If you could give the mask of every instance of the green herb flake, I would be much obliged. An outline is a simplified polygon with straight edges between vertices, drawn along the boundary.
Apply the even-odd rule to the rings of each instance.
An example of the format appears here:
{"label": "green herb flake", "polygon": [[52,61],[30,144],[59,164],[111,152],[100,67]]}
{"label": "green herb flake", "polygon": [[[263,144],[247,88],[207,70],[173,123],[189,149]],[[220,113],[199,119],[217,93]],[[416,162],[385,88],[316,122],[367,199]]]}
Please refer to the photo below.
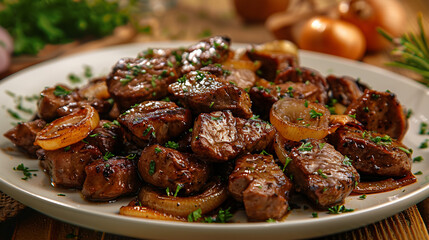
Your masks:
{"label": "green herb flake", "polygon": [[65,147],[64,148],[65,153],[66,152],[70,150],[71,146],[67,146]]}
{"label": "green herb flake", "polygon": [[318,213],[316,212],[312,212],[312,217],[314,218],[318,218]]}
{"label": "green herb flake", "polygon": [[67,196],[64,194],[60,193],[58,194],[56,195],[58,196]]}
{"label": "green herb flake", "polygon": [[199,221],[197,220],[201,218],[202,211],[201,208],[198,209],[190,213],[187,218],[188,222],[194,222]]}
{"label": "green herb flake", "polygon": [[155,147],[155,153],[159,153],[162,152],[162,149],[158,148],[160,147]]}
{"label": "green herb flake", "polygon": [[419,172],[415,172],[414,175],[422,175],[423,174],[422,171],[417,171]]}
{"label": "green herb flake", "polygon": [[167,196],[170,196],[171,192],[170,194],[170,190],[168,186],[166,189],[166,192]]}
{"label": "green herb flake", "polygon": [[419,149],[424,149],[428,148],[428,145],[429,139],[425,139],[419,146]]}
{"label": "green herb flake", "polygon": [[143,136],[147,136],[149,133],[153,128],[154,127],[150,126],[146,128],[143,133]]}
{"label": "green herb flake", "polygon": [[15,119],[20,120],[24,120],[19,114],[11,109],[7,109],[8,114]]}
{"label": "green herb flake", "polygon": [[260,152],[260,155],[270,156],[271,154],[270,155],[267,151],[263,150]]}
{"label": "green herb flake", "polygon": [[428,129],[428,124],[425,122],[421,122],[420,125],[419,134],[422,135],[426,134]]}
{"label": "green herb flake", "polygon": [[298,148],[298,150],[303,152],[304,151],[311,151],[313,149],[313,145],[309,142],[305,143],[301,143],[303,144]]}
{"label": "green herb flake", "polygon": [[424,160],[422,156],[418,156],[414,158],[413,159],[413,163],[416,162],[422,162]]}
{"label": "green herb flake", "polygon": [[73,91],[67,90],[63,87],[61,86],[56,86],[53,92],[54,95],[58,97],[58,96],[62,97],[60,96],[66,96],[68,95]]}
{"label": "green herb flake", "polygon": [[24,177],[20,179],[25,180],[27,180],[33,176],[36,176],[36,174],[32,174],[32,172],[35,172],[39,170],[35,170],[29,169],[27,166],[26,168],[22,162],[21,164],[20,164],[16,167],[13,168],[13,170],[18,171],[22,171],[22,172],[24,176]]}
{"label": "green herb flake", "polygon": [[167,141],[169,142],[165,143],[165,147],[169,148],[176,149],[179,147],[179,144],[173,141]]}
{"label": "green herb flake", "polygon": [[137,155],[134,153],[130,153],[132,154],[129,154],[125,157],[130,160],[136,159],[135,158]]}
{"label": "green herb flake", "polygon": [[214,102],[211,102],[209,106],[209,108],[213,108],[212,107],[214,104]]}
{"label": "green herb flake", "polygon": [[310,116],[312,119],[321,117],[322,115],[323,117],[323,113],[320,113],[314,110],[315,109],[310,109]]}
{"label": "green herb flake", "polygon": [[104,161],[107,161],[111,158],[115,156],[114,154],[110,152],[106,152],[104,156],[103,157]]}
{"label": "green herb flake", "polygon": [[77,83],[81,83],[82,81],[82,79],[75,74],[71,73],[68,75],[68,80],[72,83],[76,84]]}
{"label": "green herb flake", "polygon": [[352,166],[352,160],[347,156],[345,156],[343,162],[342,163],[346,166]]}
{"label": "green herb flake", "polygon": [[328,209],[328,214],[336,214],[350,212],[354,211],[354,209],[349,209],[347,208],[343,205],[336,205],[336,206],[329,208]]}
{"label": "green herb flake", "polygon": [[325,174],[324,174],[322,169],[318,169],[317,172],[317,174],[321,176],[322,178],[326,179],[329,177]]}
{"label": "green herb flake", "polygon": [[320,143],[319,146],[320,151],[322,148],[323,150],[323,146],[324,147],[326,143]]}
{"label": "green herb flake", "polygon": [[367,199],[365,198],[368,197],[364,194],[362,195],[360,195],[359,198],[361,200]]}
{"label": "green herb flake", "polygon": [[278,221],[274,220],[276,219],[270,218],[265,221],[269,223],[274,223]]}
{"label": "green herb flake", "polygon": [[150,175],[152,176],[155,172],[156,164],[157,163],[153,160],[152,159],[149,165],[149,172],[148,170],[149,175]]}
{"label": "green herb flake", "polygon": [[286,157],[285,162],[283,166],[282,171],[285,172],[285,170],[288,165],[292,160],[290,157]]}
{"label": "green herb flake", "polygon": [[179,192],[183,187],[184,186],[180,184],[178,185],[177,186],[175,192],[173,196],[176,197],[177,197],[177,196]]}
{"label": "green herb flake", "polygon": [[304,105],[307,109],[308,107],[308,102],[309,101],[305,100]]}
{"label": "green herb flake", "polygon": [[399,149],[407,154],[412,154],[412,149],[408,149],[403,147],[398,147],[398,149]]}
{"label": "green herb flake", "polygon": [[89,135],[89,137],[96,137],[100,135],[100,133],[96,133]]}

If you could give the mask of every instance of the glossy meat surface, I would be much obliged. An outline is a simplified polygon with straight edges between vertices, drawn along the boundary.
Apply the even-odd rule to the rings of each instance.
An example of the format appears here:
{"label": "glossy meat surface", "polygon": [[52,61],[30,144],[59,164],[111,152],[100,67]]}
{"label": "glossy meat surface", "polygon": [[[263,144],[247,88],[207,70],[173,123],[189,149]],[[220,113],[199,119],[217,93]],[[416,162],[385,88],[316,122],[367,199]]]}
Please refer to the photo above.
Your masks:
{"label": "glossy meat surface", "polygon": [[34,144],[35,139],[38,132],[42,130],[45,127],[46,123],[44,120],[38,119],[33,121],[24,123],[19,123],[3,135],[10,140],[15,145],[23,150],[31,156],[36,157],[36,151],[41,148]]}

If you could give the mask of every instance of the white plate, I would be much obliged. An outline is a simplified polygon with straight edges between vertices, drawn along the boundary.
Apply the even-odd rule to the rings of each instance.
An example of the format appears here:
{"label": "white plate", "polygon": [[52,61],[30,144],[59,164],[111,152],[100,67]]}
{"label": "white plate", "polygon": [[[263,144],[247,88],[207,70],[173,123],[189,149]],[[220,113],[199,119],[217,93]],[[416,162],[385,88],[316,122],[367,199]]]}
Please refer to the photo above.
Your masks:
{"label": "white plate", "polygon": [[[130,199],[122,199],[113,203],[90,203],[83,200],[79,192],[51,187],[48,179],[39,168],[38,161],[29,159],[15,151],[11,150],[12,144],[1,135],[0,140],[0,190],[8,194],[26,205],[55,218],[77,225],[98,230],[132,237],[166,239],[191,239],[195,238],[214,239],[232,239],[236,238],[257,239],[273,239],[304,238],[319,236],[352,229],[383,219],[405,209],[429,196],[429,150],[419,150],[418,146],[427,136],[418,135],[420,123],[428,120],[429,116],[429,90],[413,81],[398,75],[369,65],[330,56],[302,51],[300,55],[302,65],[314,68],[325,74],[331,73],[358,77],[375,89],[383,91],[388,89],[397,94],[401,103],[413,110],[409,129],[404,141],[406,145],[414,149],[414,156],[422,155],[426,160],[413,164],[413,172],[422,171],[417,183],[390,192],[368,195],[365,200],[359,200],[357,195],[348,197],[345,204],[346,208],[354,208],[354,212],[333,215],[319,212],[319,218],[312,218],[313,209],[303,209],[293,210],[283,223],[245,223],[221,224],[182,223],[142,219],[118,215],[120,206],[127,205]],[[126,45],[98,50],[46,62],[29,68],[0,81],[0,120],[0,132],[4,133],[13,126],[9,123],[14,122],[6,110],[15,106],[12,98],[5,94],[6,90],[25,96],[40,92],[45,87],[60,82],[69,83],[66,76],[70,73],[82,73],[84,64],[91,66],[95,74],[106,74],[117,60],[122,57],[134,57],[140,51],[150,47],[169,47],[188,46],[190,43],[177,42]],[[22,173],[12,169],[21,163],[32,169],[39,169],[38,175],[26,181],[21,180]],[[67,196],[57,196],[63,193]]]}

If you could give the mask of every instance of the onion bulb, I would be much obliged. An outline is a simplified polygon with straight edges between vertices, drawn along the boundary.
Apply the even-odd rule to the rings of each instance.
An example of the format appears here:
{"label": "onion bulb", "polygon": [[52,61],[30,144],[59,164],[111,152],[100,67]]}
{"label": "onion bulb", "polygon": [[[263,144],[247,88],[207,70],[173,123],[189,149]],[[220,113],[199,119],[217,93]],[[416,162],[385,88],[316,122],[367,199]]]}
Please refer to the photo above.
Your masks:
{"label": "onion bulb", "polygon": [[304,99],[284,98],[273,104],[270,113],[270,121],[280,134],[285,138],[289,140],[298,141],[308,138],[321,139],[330,133],[329,126],[330,113],[328,109],[321,104],[311,103]]}
{"label": "onion bulb", "polygon": [[393,36],[398,37],[405,31],[406,23],[406,13],[400,1],[396,0],[347,0],[341,2],[338,6],[339,15],[342,20],[352,23],[362,31],[365,37],[368,50],[373,51],[381,50],[390,45],[389,42],[377,32],[377,28],[381,28]]}
{"label": "onion bulb", "polygon": [[202,214],[212,211],[225,201],[228,196],[226,186],[219,181],[215,181],[208,184],[207,188],[205,191],[198,195],[187,197],[180,197],[168,196],[158,191],[150,186],[143,186],[138,197],[142,205],[167,214],[180,217],[186,217],[195,210],[201,209]]}
{"label": "onion bulb", "polygon": [[98,126],[99,122],[99,116],[97,111],[92,107],[87,105],[78,111],[57,119],[52,122],[39,132],[37,133],[36,138],[34,144],[37,145],[46,150],[54,150],[62,148],[78,142],[82,140],[88,136],[92,130]]}
{"label": "onion bulb", "polygon": [[297,42],[300,48],[307,50],[330,54],[351,59],[361,59],[364,53],[365,53],[366,47],[365,37],[360,29],[352,24],[345,21],[320,16],[312,18],[306,22],[302,28]]}

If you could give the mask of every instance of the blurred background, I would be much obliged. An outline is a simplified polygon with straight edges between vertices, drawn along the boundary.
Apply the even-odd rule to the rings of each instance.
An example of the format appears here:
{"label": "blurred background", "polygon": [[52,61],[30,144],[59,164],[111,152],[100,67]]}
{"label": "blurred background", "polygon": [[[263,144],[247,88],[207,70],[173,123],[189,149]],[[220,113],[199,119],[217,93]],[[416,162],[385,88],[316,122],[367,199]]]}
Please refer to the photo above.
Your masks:
{"label": "blurred background", "polygon": [[[286,39],[295,43],[301,48],[340,56],[363,61],[380,66],[390,60],[394,45],[385,39],[376,29],[380,28],[395,38],[409,32],[419,34],[418,14],[422,13],[422,25],[428,26],[429,6],[425,0],[264,0],[133,0],[1,0],[0,5],[0,69],[0,79],[26,67],[45,60],[64,55],[107,46],[135,42],[186,40],[195,40],[214,35],[229,35],[234,42],[260,43],[278,39]],[[419,74],[410,76],[419,80]],[[396,57],[401,54],[396,51]]]}

